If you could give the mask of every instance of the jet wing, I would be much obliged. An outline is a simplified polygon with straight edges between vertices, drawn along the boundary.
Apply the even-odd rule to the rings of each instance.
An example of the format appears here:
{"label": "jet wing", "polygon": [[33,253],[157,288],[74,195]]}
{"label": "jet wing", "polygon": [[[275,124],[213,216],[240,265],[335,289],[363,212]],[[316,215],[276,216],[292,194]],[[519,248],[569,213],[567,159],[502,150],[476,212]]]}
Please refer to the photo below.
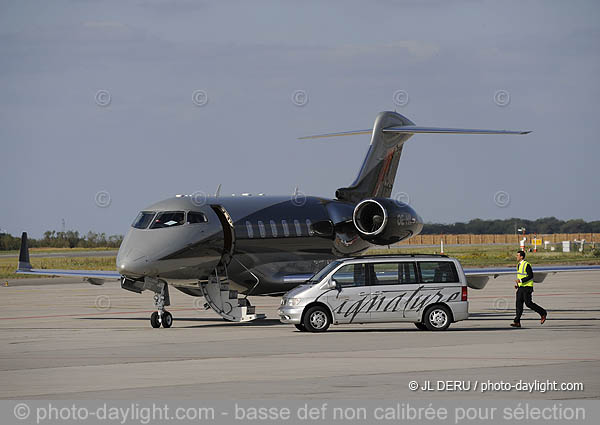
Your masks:
{"label": "jet wing", "polygon": [[111,280],[119,280],[121,276],[117,271],[82,270],[72,270],[50,269],[20,269],[16,270],[16,274],[40,275],[44,275],[72,277],[76,277],[93,278]]}
{"label": "jet wing", "polygon": [[71,270],[49,269],[34,269],[31,264],[30,261],[27,237],[27,233],[23,231],[22,236],[18,267],[16,274],[41,275],[73,277],[81,277],[93,284],[98,285],[103,284],[105,280],[120,280],[121,276],[117,271],[85,270]]}
{"label": "jet wing", "polygon": [[[468,287],[475,289],[483,289],[487,283],[490,277],[495,278],[501,275],[516,275],[516,267],[505,267],[503,268],[469,268],[463,269],[467,279]],[[551,273],[568,272],[600,271],[600,265],[584,265],[568,266],[556,265],[554,266],[536,266],[533,268],[534,282],[540,283],[545,279],[547,275]]]}

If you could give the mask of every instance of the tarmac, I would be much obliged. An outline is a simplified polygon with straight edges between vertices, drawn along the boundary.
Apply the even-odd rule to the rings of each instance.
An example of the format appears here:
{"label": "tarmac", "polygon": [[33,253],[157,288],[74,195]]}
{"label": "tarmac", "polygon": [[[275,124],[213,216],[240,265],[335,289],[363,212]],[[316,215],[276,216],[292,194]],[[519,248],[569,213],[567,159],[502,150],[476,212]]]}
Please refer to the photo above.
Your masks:
{"label": "tarmac", "polygon": [[[169,329],[152,329],[148,320],[153,308],[151,293],[136,294],[120,289],[118,282],[95,286],[73,279],[29,279],[9,280],[8,287],[0,287],[0,383],[0,399],[192,399],[229,400],[252,399],[473,399],[599,399],[600,393],[600,272],[554,274],[535,286],[534,301],[549,310],[548,322],[541,326],[537,314],[526,309],[522,329],[509,328],[514,314],[514,291],[511,278],[503,277],[490,281],[484,290],[469,290],[470,319],[454,324],[445,332],[419,332],[412,323],[397,323],[333,326],[324,334],[299,333],[293,326],[280,324],[276,314],[279,298],[251,297],[257,312],[267,313],[267,319],[244,324],[225,322],[210,310],[203,310],[204,299],[190,297],[176,290],[171,291],[174,325]],[[562,385],[583,384],[583,389],[548,390],[548,381]],[[528,391],[506,388],[519,382],[534,386],[545,382],[545,387]],[[413,392],[408,386],[415,380],[420,388]],[[497,390],[481,391],[484,384]]]}

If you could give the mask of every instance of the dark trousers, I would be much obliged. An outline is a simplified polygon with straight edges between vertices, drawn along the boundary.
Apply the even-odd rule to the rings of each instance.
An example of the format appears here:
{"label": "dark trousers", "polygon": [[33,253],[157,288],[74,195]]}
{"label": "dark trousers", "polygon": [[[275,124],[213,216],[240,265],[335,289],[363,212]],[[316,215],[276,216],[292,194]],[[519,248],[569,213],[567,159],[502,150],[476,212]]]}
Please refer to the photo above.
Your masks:
{"label": "dark trousers", "polygon": [[513,322],[519,323],[521,316],[523,312],[523,304],[525,304],[528,308],[533,310],[541,316],[543,316],[547,314],[546,310],[532,301],[533,287],[519,287],[516,294],[516,316]]}

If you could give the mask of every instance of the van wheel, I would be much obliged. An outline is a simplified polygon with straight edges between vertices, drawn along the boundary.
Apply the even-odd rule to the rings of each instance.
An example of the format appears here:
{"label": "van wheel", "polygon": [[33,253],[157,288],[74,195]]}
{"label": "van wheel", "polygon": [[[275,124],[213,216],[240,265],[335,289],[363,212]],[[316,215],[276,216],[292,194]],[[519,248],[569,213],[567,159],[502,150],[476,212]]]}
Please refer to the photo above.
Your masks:
{"label": "van wheel", "polygon": [[302,332],[306,332],[306,327],[305,329],[304,324],[300,323],[302,324],[295,324],[295,326],[298,330]]}
{"label": "van wheel", "polygon": [[427,326],[424,324],[420,322],[416,322],[418,323],[414,323],[416,327],[420,330],[424,331],[428,330]]}
{"label": "van wheel", "polygon": [[433,331],[439,331],[446,330],[450,326],[451,322],[451,313],[447,306],[440,305],[436,305],[438,306],[433,306],[426,310],[424,316],[423,321],[427,329]]}
{"label": "van wheel", "polygon": [[306,331],[313,332],[325,332],[328,328],[330,324],[329,316],[327,311],[324,307],[320,306],[314,306],[309,309],[304,316],[303,324]]}

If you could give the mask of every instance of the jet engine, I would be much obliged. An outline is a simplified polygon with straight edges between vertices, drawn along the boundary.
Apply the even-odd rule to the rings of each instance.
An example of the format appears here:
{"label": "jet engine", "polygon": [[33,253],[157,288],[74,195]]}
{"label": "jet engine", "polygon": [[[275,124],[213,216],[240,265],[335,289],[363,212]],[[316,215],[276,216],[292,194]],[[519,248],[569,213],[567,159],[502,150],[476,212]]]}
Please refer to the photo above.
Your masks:
{"label": "jet engine", "polygon": [[374,198],[372,199],[366,199],[358,203],[355,208],[353,214],[353,222],[361,237],[371,243],[379,245],[387,245],[395,243],[415,235],[419,234],[422,229],[423,224],[421,219],[418,215],[408,204],[388,198]]}

